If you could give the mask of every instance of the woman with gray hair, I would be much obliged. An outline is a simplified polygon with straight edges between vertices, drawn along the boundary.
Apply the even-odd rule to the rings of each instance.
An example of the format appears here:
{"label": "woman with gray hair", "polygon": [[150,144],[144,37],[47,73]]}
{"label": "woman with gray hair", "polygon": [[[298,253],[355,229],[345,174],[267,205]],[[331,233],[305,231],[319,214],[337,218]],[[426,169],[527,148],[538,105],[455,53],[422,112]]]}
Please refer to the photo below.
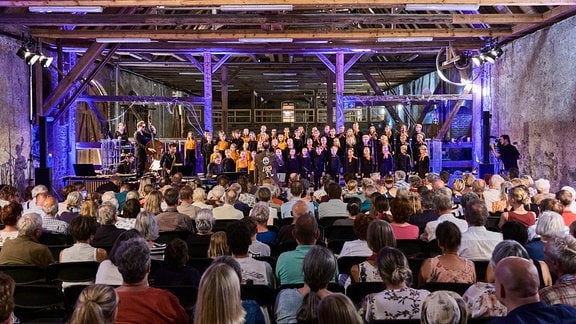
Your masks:
{"label": "woman with gray hair", "polygon": [[[470,312],[471,317],[493,317],[506,316],[508,312],[506,306],[499,302],[496,296],[496,290],[494,284],[494,275],[493,270],[499,261],[507,257],[514,256],[524,258],[529,260],[530,258],[525,248],[519,242],[512,240],[503,240],[495,247],[487,269],[486,278],[486,282],[478,282],[468,288],[466,292],[463,294],[463,298]],[[538,271],[541,286],[549,286],[552,282],[548,266],[543,261],[533,261]]]}
{"label": "woman with gray hair", "polygon": [[414,289],[410,287],[413,276],[405,256],[400,250],[392,247],[384,247],[379,251],[376,262],[378,270],[383,281],[385,288],[382,292],[367,295],[362,302],[360,312],[367,322],[379,320],[414,319],[419,319],[421,315],[422,304],[424,300],[431,292],[424,290]]}
{"label": "woman with gray hair", "polygon": [[83,201],[83,198],[81,193],[77,191],[74,191],[68,194],[65,203],[67,208],[59,214],[58,219],[67,222],[69,225],[73,219],[79,215],[80,207]]}
{"label": "woman with gray hair", "polygon": [[212,211],[212,209],[208,209],[204,208],[199,210],[196,214],[195,223],[196,233],[191,234],[188,238],[188,244],[205,245],[209,245],[211,237],[213,233],[213,229],[214,221]]}
{"label": "woman with gray hair", "polygon": [[159,227],[155,216],[152,212],[146,211],[142,211],[136,217],[135,228],[144,238],[147,242],[147,244],[150,249],[150,255],[152,259],[159,260],[163,260],[164,256],[164,251],[166,247],[166,244],[159,244],[154,242],[159,236]]}
{"label": "woman with gray hair", "polygon": [[535,225],[528,228],[528,232],[536,233],[531,236],[536,236],[527,243],[525,247],[531,258],[535,260],[544,261],[544,246],[552,237],[565,234],[568,230],[561,215],[552,211],[544,211],[537,220]]}
{"label": "woman with gray hair", "polygon": [[270,210],[268,204],[264,202],[258,202],[253,206],[251,213],[251,218],[256,221],[257,225],[257,232],[256,239],[263,243],[273,243],[276,239],[277,233],[269,230],[267,225],[269,217]]}

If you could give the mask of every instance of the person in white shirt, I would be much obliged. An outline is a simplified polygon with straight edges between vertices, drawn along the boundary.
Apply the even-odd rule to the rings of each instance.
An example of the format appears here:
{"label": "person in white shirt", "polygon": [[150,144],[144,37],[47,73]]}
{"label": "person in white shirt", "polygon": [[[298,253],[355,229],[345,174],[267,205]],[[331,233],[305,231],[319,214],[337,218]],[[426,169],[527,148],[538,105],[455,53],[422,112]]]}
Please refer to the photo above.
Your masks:
{"label": "person in white shirt", "polygon": [[465,218],[468,224],[468,230],[463,233],[460,246],[458,252],[458,256],[472,260],[490,260],[493,251],[497,244],[503,240],[502,233],[489,231],[485,227],[485,223],[488,216],[488,211],[484,202],[480,200],[473,200],[468,202],[465,211]]}
{"label": "person in white shirt", "polygon": [[233,190],[229,190],[225,193],[224,200],[224,204],[221,206],[213,209],[213,215],[215,220],[231,219],[235,219],[239,220],[244,218],[243,212],[233,207],[239,195]]}
{"label": "person in white shirt", "polygon": [[318,209],[318,218],[321,219],[327,217],[337,217],[344,218],[348,217],[348,213],[346,209],[347,205],[346,203],[342,201],[342,190],[340,186],[335,182],[330,182],[324,186],[329,199],[329,201],[320,203]]}
{"label": "person in white shirt", "polygon": [[370,222],[374,220],[374,216],[363,214],[358,214],[354,220],[354,224],[353,229],[355,234],[358,239],[351,241],[346,241],[343,246],[338,258],[350,256],[364,256],[368,257],[372,255],[372,250],[368,247],[367,240],[367,230]]}
{"label": "person in white shirt", "polygon": [[500,200],[500,192],[502,183],[505,181],[501,176],[496,174],[491,177],[489,182],[489,186],[483,193],[484,197],[484,201],[488,211],[492,210],[492,204],[495,202]]}
{"label": "person in white shirt", "polygon": [[461,219],[456,218],[451,212],[452,210],[452,200],[451,196],[447,196],[439,191],[434,199],[434,203],[436,207],[436,211],[439,216],[437,220],[429,222],[426,225],[424,233],[420,237],[422,240],[429,241],[436,239],[435,232],[437,225],[445,221],[450,221],[457,225],[461,232],[462,233],[468,229],[468,225],[466,221]]}

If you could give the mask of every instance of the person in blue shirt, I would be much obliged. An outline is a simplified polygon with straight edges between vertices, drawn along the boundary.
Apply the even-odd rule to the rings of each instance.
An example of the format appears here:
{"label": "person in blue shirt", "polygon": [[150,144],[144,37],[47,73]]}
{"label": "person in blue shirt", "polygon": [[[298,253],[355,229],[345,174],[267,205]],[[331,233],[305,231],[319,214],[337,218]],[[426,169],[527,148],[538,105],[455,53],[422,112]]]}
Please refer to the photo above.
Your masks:
{"label": "person in blue shirt", "polygon": [[532,261],[518,257],[506,257],[497,264],[495,270],[495,282],[496,296],[500,302],[506,306],[508,310],[508,316],[493,319],[490,323],[496,324],[533,323],[576,323],[576,308],[572,306],[560,304],[554,305],[548,305],[540,300],[538,292],[539,284],[538,273]]}

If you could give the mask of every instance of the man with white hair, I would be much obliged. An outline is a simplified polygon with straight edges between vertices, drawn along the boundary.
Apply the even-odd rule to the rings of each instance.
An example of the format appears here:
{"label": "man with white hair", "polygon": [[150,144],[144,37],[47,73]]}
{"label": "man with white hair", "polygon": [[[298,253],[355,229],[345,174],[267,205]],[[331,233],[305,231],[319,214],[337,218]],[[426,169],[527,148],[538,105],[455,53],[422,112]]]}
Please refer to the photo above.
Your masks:
{"label": "man with white hair", "polygon": [[46,186],[42,185],[38,185],[33,188],[31,192],[32,196],[32,200],[29,201],[22,204],[23,206],[23,214],[30,213],[36,213],[42,216],[44,213],[42,209],[43,204],[45,199],[50,195],[48,190]]}
{"label": "man with white hair", "polygon": [[213,215],[215,220],[232,220],[234,219],[239,220],[244,218],[243,212],[235,208],[234,205],[238,198],[238,194],[233,190],[228,190],[224,196],[224,205],[220,206],[213,209]]}
{"label": "man with white hair", "polygon": [[495,202],[500,200],[501,186],[504,181],[503,177],[495,173],[490,179],[488,188],[483,192],[484,200],[486,207],[488,211],[492,210],[492,204]]}
{"label": "man with white hair", "polygon": [[36,213],[29,213],[23,215],[18,221],[17,225],[18,229],[18,237],[5,242],[0,252],[0,264],[33,264],[45,268],[54,261],[51,253],[47,246],[38,243],[38,239],[42,233],[42,219],[40,215]]}
{"label": "man with white hair", "polygon": [[58,202],[56,198],[50,196],[45,199],[43,206],[43,210],[44,214],[42,217],[43,229],[49,232],[63,234],[68,234],[68,224],[64,221],[56,219],[56,216],[58,212]]}
{"label": "man with white hair", "polygon": [[576,306],[576,238],[569,235],[562,235],[564,236],[555,237],[548,241],[544,247],[544,251],[547,263],[551,271],[556,274],[558,278],[556,282],[553,286],[546,287],[540,290],[539,294],[542,301],[550,305],[557,304],[564,304]]}
{"label": "man with white hair", "polygon": [[550,192],[551,184],[550,186],[550,181],[546,179],[540,178],[534,182],[534,188],[535,188],[537,192],[532,198],[532,202],[537,205],[540,205],[541,201],[548,198],[553,199],[555,199],[555,195],[551,193]]}

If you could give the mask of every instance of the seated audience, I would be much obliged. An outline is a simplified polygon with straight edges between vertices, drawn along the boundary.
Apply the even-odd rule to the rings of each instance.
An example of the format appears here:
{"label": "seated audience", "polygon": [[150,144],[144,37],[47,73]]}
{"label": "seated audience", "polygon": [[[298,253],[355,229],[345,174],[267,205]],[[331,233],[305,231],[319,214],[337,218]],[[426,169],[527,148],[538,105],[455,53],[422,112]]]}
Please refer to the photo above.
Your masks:
{"label": "seated audience", "polygon": [[118,269],[122,276],[122,285],[116,289],[120,300],[118,309],[118,313],[116,323],[141,323],[145,322],[152,323],[189,323],[189,317],[180,304],[177,298],[169,292],[165,290],[154,288],[148,286],[148,276],[150,269],[150,257],[148,245],[143,238],[133,238],[120,243],[115,255],[118,265]]}
{"label": "seated audience", "polygon": [[206,203],[207,196],[206,193],[203,188],[199,187],[194,189],[192,197],[193,201],[192,205],[198,207],[202,209],[212,209],[214,205],[210,205]]}
{"label": "seated audience", "polygon": [[380,219],[390,221],[391,219],[389,212],[390,207],[389,200],[385,195],[376,194],[372,196],[374,201],[371,207],[369,214],[374,216],[376,219]]}
{"label": "seated audience", "polygon": [[234,206],[238,198],[238,194],[233,190],[229,190],[225,193],[224,200],[224,204],[220,206],[213,209],[213,215],[215,220],[235,220],[233,219],[239,220],[244,218],[244,213],[240,210],[235,208]]}
{"label": "seated audience", "polygon": [[413,277],[406,258],[400,250],[392,247],[385,247],[380,250],[377,259],[377,267],[386,288],[382,292],[367,295],[363,300],[360,311],[366,321],[369,322],[377,320],[404,319],[419,319],[421,315],[422,305],[424,300],[429,293],[427,290],[419,290],[410,288],[411,281]]}
{"label": "seated audience", "polygon": [[550,211],[544,211],[537,220],[535,227],[535,233],[539,236],[529,241],[525,246],[531,258],[537,260],[544,261],[544,246],[552,237],[564,234],[566,229],[562,216],[556,212]]}
{"label": "seated audience", "polygon": [[138,199],[131,198],[133,199],[127,199],[122,210],[122,216],[117,218],[115,226],[118,228],[128,230],[134,228],[136,220],[138,213],[140,213],[141,209]]}
{"label": "seated audience", "polygon": [[162,208],[163,196],[162,192],[156,190],[152,190],[146,197],[145,204],[144,202],[143,209],[145,210],[153,213],[156,215],[160,214],[162,212]]}
{"label": "seated audience", "polygon": [[422,306],[421,321],[422,324],[452,323],[453,324],[466,324],[468,317],[468,310],[465,303],[460,295],[451,291],[441,290],[430,293],[425,299]]}
{"label": "seated audience", "polygon": [[140,233],[137,230],[133,229],[132,230],[124,231],[118,238],[111,249],[110,253],[108,255],[108,259],[101,262],[97,271],[95,282],[97,284],[103,284],[107,285],[118,286],[122,284],[122,277],[118,269],[117,264],[118,264],[116,251],[117,251],[121,243],[129,239],[133,238],[142,237]]}
{"label": "seated audience", "polygon": [[194,232],[194,220],[189,215],[181,213],[177,209],[179,197],[179,190],[174,188],[168,188],[164,194],[164,200],[167,206],[164,212],[157,214],[156,218],[160,232],[179,231],[187,231],[191,233]]}
{"label": "seated audience", "polygon": [[320,203],[318,207],[318,218],[321,219],[327,217],[347,217],[348,215],[346,211],[346,204],[342,200],[342,190],[339,184],[335,182],[331,181],[324,186],[329,200],[325,202]]}
{"label": "seated audience", "polygon": [[547,199],[555,199],[555,195],[552,193],[550,193],[550,181],[546,179],[540,178],[534,182],[534,188],[535,188],[537,192],[532,198],[532,202],[537,205],[541,204],[542,200]]}
{"label": "seated audience", "polygon": [[248,252],[250,244],[252,243],[250,231],[247,224],[242,221],[237,221],[227,226],[226,230],[227,242],[233,255],[240,265],[242,269],[242,284],[269,285],[272,289],[274,286],[274,276],[272,268],[267,262],[254,259],[250,256]]}
{"label": "seated audience", "polygon": [[494,319],[490,322],[496,324],[503,323],[566,323],[573,322],[576,315],[576,307],[565,305],[548,305],[540,300],[538,293],[539,282],[537,269],[532,261],[517,257],[507,257],[502,260],[496,265],[495,272],[495,276],[496,296],[500,302],[506,306],[508,310],[507,316]]}
{"label": "seated audience", "polygon": [[290,212],[292,223],[282,226],[279,231],[277,237],[277,243],[281,244],[284,243],[291,243],[296,241],[293,235],[294,228],[297,221],[300,216],[305,215],[312,215],[312,211],[310,210],[307,202],[301,200],[294,203],[292,207]]}
{"label": "seated audience", "polygon": [[202,208],[194,205],[193,204],[194,201],[193,198],[194,191],[190,186],[186,185],[181,188],[179,192],[180,203],[177,207],[177,211],[190,217],[190,218],[195,219],[198,211]]}
{"label": "seated audience", "polygon": [[531,211],[527,211],[524,206],[529,203],[529,196],[528,189],[523,185],[518,185],[510,189],[508,193],[508,201],[512,208],[512,211],[502,213],[498,226],[501,228],[504,223],[508,221],[517,221],[521,223],[527,227],[531,226],[535,223],[536,219],[536,214]]}
{"label": "seated audience", "polygon": [[257,232],[256,239],[263,243],[273,243],[276,239],[277,233],[269,230],[267,225],[269,217],[270,208],[268,204],[264,202],[258,202],[253,206],[251,214],[251,218],[256,221],[257,227]]}
{"label": "seated audience", "polygon": [[549,305],[560,304],[564,304],[576,306],[576,238],[566,234],[565,235],[554,237],[547,241],[544,252],[550,269],[558,278],[555,284],[549,287],[545,287],[538,292],[541,300]]}
{"label": "seated audience", "polygon": [[213,217],[211,209],[204,208],[199,210],[196,215],[195,224],[196,232],[189,235],[187,239],[188,243],[197,244],[209,244],[211,236],[213,235],[213,231],[212,231],[214,223]]}
{"label": "seated audience", "polygon": [[302,271],[302,263],[306,255],[315,244],[320,234],[317,223],[314,217],[308,214],[300,216],[296,222],[293,234],[298,245],[295,250],[282,253],[278,258],[276,266],[276,276],[280,284],[280,285],[293,284],[300,284],[304,282],[304,277]]}
{"label": "seated audience", "polygon": [[35,213],[24,214],[17,222],[18,232],[18,237],[6,241],[0,251],[0,264],[32,264],[45,268],[54,261],[51,253],[47,246],[37,242],[42,233],[42,219],[40,215]]}
{"label": "seated audience", "polygon": [[478,200],[472,200],[467,203],[464,214],[466,220],[468,224],[468,228],[462,235],[462,239],[461,244],[458,250],[458,254],[460,257],[472,260],[489,260],[492,254],[494,247],[503,239],[501,233],[493,232],[486,229],[485,224],[488,217],[488,211],[485,202]]}
{"label": "seated audience", "polygon": [[142,236],[147,242],[147,244],[150,249],[150,255],[151,259],[159,260],[163,260],[166,244],[155,243],[155,241],[159,236],[159,226],[156,220],[158,218],[153,213],[146,211],[142,211],[136,216],[135,228]]}
{"label": "seated audience", "polygon": [[195,323],[243,323],[247,314],[242,305],[240,289],[240,279],[232,267],[224,263],[214,263],[203,273],[198,290],[198,296],[193,319]]}
{"label": "seated audience", "polygon": [[51,232],[51,233],[68,234],[68,223],[57,219],[58,207],[58,202],[56,198],[52,196],[47,196],[42,206],[43,213],[42,217],[43,227],[44,231]]}
{"label": "seated audience", "polygon": [[336,259],[330,250],[321,246],[314,246],[309,251],[304,258],[301,270],[304,274],[304,286],[300,288],[284,289],[279,293],[276,299],[275,314],[277,324],[288,323],[311,323],[318,320],[317,308],[318,302],[332,293],[326,289],[328,284],[334,277],[337,265]]}
{"label": "seated audience", "polygon": [[249,254],[253,257],[266,256],[270,256],[271,252],[270,246],[257,240],[256,236],[257,234],[257,226],[256,222],[251,216],[242,220],[248,227],[250,231],[251,239],[251,243],[248,250]]}
{"label": "seated audience", "polygon": [[432,241],[435,237],[435,230],[438,225],[439,224],[446,221],[449,221],[457,225],[461,233],[465,232],[468,228],[468,225],[466,221],[461,219],[456,218],[452,213],[452,197],[441,193],[437,193],[434,199],[434,203],[436,207],[436,212],[439,216],[436,221],[427,222],[424,233],[421,235],[421,239],[428,241]]}
{"label": "seated audience", "polygon": [[82,195],[79,191],[74,191],[69,193],[66,197],[65,206],[65,210],[59,210],[59,214],[57,218],[62,221],[69,223],[71,223],[71,220],[78,216],[83,199]]}
{"label": "seated audience", "polygon": [[[443,222],[438,225],[436,229],[436,234],[438,245],[442,252],[442,255],[427,259],[421,265],[419,277],[419,284],[421,285],[427,282],[469,283],[476,282],[475,266],[473,262],[459,256],[457,252],[461,242],[461,234],[457,226],[450,222]],[[478,200],[481,205],[485,209],[484,203]]]}
{"label": "seated audience", "polygon": [[98,221],[100,225],[97,230],[92,241],[92,245],[96,247],[101,247],[105,249],[109,252],[109,250],[114,244],[119,235],[126,231],[118,228],[115,225],[117,218],[116,219],[117,209],[113,204],[109,202],[104,202],[98,210]]}
{"label": "seated audience", "polygon": [[[273,207],[272,206],[271,198],[272,196],[271,190],[267,187],[266,186],[262,186],[256,191],[255,196],[257,202],[263,202],[267,204],[269,209],[269,216],[268,220],[267,225],[274,225],[274,220],[278,218],[278,212],[279,210]],[[250,214],[251,216],[252,214],[252,210]]]}
{"label": "seated audience", "polygon": [[500,189],[500,193],[499,200],[493,202],[492,205],[490,212],[494,214],[499,214],[506,211],[510,211],[512,208],[509,203],[508,196],[508,192],[513,186],[511,182],[509,181],[504,181],[501,185]]}
{"label": "seated audience", "polygon": [[185,285],[197,287],[200,281],[201,274],[194,268],[187,265],[189,259],[187,243],[180,238],[176,238],[166,245],[164,258],[164,262],[161,268],[154,273],[154,285],[159,286],[180,286]]}
{"label": "seated audience", "polygon": [[231,255],[230,249],[227,242],[226,232],[222,231],[218,231],[213,234],[210,239],[209,247],[207,253],[207,257],[214,259],[219,256]]}
{"label": "seated audience", "polygon": [[434,198],[434,192],[430,190],[425,190],[420,196],[420,202],[423,210],[419,213],[413,214],[410,218],[409,223],[418,227],[420,236],[423,233],[427,223],[431,221],[437,220],[438,216],[435,211]]}
{"label": "seated audience", "polygon": [[17,222],[21,218],[23,209],[21,204],[14,202],[10,202],[2,207],[0,213],[0,220],[4,227],[0,232],[0,247],[2,247],[7,240],[13,239],[17,237],[18,233]]}
{"label": "seated audience", "polygon": [[367,258],[367,260],[357,265],[352,266],[350,270],[350,275],[352,282],[381,282],[382,278],[378,270],[376,262],[377,257],[380,250],[385,247],[396,247],[396,241],[390,224],[382,220],[374,220],[369,225],[367,231],[367,244],[373,254]]}
{"label": "seated audience", "polygon": [[15,323],[19,323],[18,319],[14,316],[13,312],[15,307],[14,297],[13,297],[15,289],[15,283],[13,279],[9,276],[0,271],[0,323],[5,323],[10,324]]}
{"label": "seated audience", "polygon": [[107,258],[107,254],[105,250],[100,248],[95,248],[90,245],[94,234],[98,226],[97,222],[94,218],[83,216],[73,218],[69,228],[72,236],[75,242],[73,246],[65,249],[60,252],[59,261],[62,262],[69,262],[92,261],[102,262]]}
{"label": "seated audience", "polygon": [[572,222],[576,221],[576,213],[571,210],[571,206],[574,199],[573,195],[570,191],[566,190],[561,190],[556,193],[556,199],[562,203],[563,207],[562,216],[564,220],[565,225],[569,227]]}
{"label": "seated audience", "polygon": [[346,198],[347,201],[346,206],[346,210],[348,214],[348,217],[344,219],[338,219],[331,225],[340,226],[353,226],[355,218],[360,215],[364,215],[361,211],[362,202],[360,198],[353,196],[355,197]]}
{"label": "seated audience", "polygon": [[333,293],[322,299],[318,305],[318,324],[362,324],[363,321],[352,302],[346,295],[339,293]]}
{"label": "seated audience", "polygon": [[354,228],[353,226],[354,233],[357,239],[352,241],[346,241],[343,245],[342,249],[338,257],[339,258],[347,256],[364,256],[368,257],[372,254],[372,250],[368,247],[367,238],[367,232],[369,224],[374,220],[374,217],[369,215],[364,214],[360,213],[354,220]]}
{"label": "seated audience", "polygon": [[408,196],[398,196],[390,202],[390,210],[392,214],[391,226],[396,240],[411,239],[418,239],[419,230],[417,226],[409,224],[410,217],[421,210],[420,206],[419,199],[415,194],[408,193]]}
{"label": "seated audience", "polygon": [[86,287],[79,295],[72,315],[68,323],[73,324],[94,323],[111,324],[115,323],[118,310],[119,300],[118,296],[114,288],[110,286],[97,284]]}

